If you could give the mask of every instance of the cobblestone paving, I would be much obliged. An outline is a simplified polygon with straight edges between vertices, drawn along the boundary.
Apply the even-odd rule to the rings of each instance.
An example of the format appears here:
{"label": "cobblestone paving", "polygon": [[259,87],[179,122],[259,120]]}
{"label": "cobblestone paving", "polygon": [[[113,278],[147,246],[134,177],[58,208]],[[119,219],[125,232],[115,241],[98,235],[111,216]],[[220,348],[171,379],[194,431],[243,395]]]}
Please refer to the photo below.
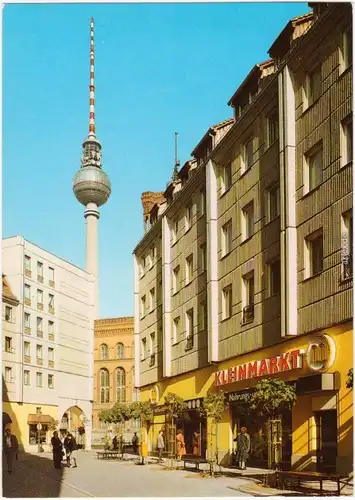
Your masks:
{"label": "cobblestone paving", "polygon": [[231,477],[203,478],[198,474],[189,471],[177,470],[169,471],[156,464],[152,464],[141,466],[135,464],[133,460],[113,462],[96,459],[96,454],[92,452],[78,452],[78,468],[70,469],[65,467],[61,470],[54,469],[50,454],[44,453],[40,455],[20,454],[19,461],[14,462],[14,471],[10,477],[6,471],[3,472],[3,496],[8,497],[155,497],[221,497],[225,496],[232,497],[251,496],[233,489],[238,485],[247,484],[245,479]]}

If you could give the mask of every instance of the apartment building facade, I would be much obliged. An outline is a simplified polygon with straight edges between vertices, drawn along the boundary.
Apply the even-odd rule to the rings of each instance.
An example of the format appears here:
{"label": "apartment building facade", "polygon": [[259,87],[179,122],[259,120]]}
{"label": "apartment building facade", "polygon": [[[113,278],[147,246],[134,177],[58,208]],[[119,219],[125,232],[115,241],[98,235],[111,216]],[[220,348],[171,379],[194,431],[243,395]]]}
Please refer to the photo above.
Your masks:
{"label": "apartment building facade", "polygon": [[[85,271],[46,251],[21,237],[3,238],[2,257],[6,281],[19,302],[16,307],[3,301],[3,375],[5,387],[3,409],[12,421],[11,427],[24,449],[34,450],[39,441],[49,445],[52,428],[57,427],[63,432],[69,430],[77,434],[79,428],[84,428],[86,448],[90,448],[91,440],[93,389],[94,305],[94,278]],[[38,432],[38,423],[42,428]]]}
{"label": "apartment building facade", "polygon": [[[93,417],[93,442],[101,443],[101,440],[107,433],[115,430],[112,425],[100,421],[99,417],[100,411],[111,409],[115,403],[123,403],[130,402],[135,399],[134,382],[134,347],[133,342],[134,338],[133,317],[118,317],[95,320],[94,365],[94,394]],[[132,434],[136,429],[133,422],[127,422],[124,431],[126,436]]]}
{"label": "apartment building facade", "polygon": [[[193,151],[193,159],[185,163],[177,178],[170,183],[161,200],[150,211],[150,228],[134,250],[135,288],[135,335],[136,383],[142,400],[151,400],[156,406],[155,426],[150,429],[149,441],[154,444],[155,434],[165,423],[163,408],[164,396],[171,391],[184,398],[190,409],[178,424],[184,431],[188,453],[192,453],[192,432],[201,432],[201,454],[205,454],[208,423],[203,421],[196,410],[210,391],[223,390],[229,403],[219,427],[219,461],[230,464],[234,437],[245,424],[252,439],[251,464],[266,466],[277,459],[286,468],[352,471],[352,390],[347,387],[347,375],[352,363],[352,31],[350,4],[311,4],[312,11],[289,22],[269,50],[270,60],[256,65],[239,87],[228,103],[234,110],[234,119],[211,128]],[[282,379],[296,385],[297,400],[293,410],[279,415],[273,426],[267,421],[246,419],[236,402],[239,395],[253,389],[258,380],[269,377]]]}

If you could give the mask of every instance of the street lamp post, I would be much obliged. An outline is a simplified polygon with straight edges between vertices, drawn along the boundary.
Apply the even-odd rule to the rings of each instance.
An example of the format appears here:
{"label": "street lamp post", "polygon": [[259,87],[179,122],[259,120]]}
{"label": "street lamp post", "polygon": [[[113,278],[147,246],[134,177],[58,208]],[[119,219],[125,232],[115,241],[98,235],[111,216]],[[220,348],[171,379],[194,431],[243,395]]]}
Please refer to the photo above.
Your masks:
{"label": "street lamp post", "polygon": [[[40,454],[41,450],[41,434],[40,432],[42,428],[42,426],[40,422],[38,422],[37,427],[38,445],[38,451]],[[40,420],[40,416],[42,415],[41,409],[39,407],[37,410],[38,421]]]}

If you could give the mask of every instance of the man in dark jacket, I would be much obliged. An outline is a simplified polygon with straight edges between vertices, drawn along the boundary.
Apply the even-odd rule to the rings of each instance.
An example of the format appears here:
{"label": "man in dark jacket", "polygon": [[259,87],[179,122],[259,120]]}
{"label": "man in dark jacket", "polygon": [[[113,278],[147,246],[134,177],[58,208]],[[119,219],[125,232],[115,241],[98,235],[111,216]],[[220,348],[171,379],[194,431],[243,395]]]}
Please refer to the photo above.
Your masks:
{"label": "man in dark jacket", "polygon": [[[67,456],[67,462],[68,466],[73,468],[77,467],[77,459],[76,461],[77,455],[77,444],[75,439],[71,433],[69,433],[66,438],[64,442],[64,446],[66,450]],[[74,465],[71,464],[71,463],[73,459]]]}
{"label": "man in dark jacket", "polygon": [[247,432],[247,427],[241,427],[241,433],[234,440],[234,442],[237,442],[237,451],[236,458],[239,465],[239,469],[246,470],[246,463],[250,449],[250,437]]}
{"label": "man in dark jacket", "polygon": [[15,455],[17,459],[18,451],[18,441],[15,435],[12,434],[10,429],[8,427],[5,432],[5,435],[3,445],[3,450],[6,458],[8,470],[8,472],[11,476],[12,472],[12,469],[13,459]]}

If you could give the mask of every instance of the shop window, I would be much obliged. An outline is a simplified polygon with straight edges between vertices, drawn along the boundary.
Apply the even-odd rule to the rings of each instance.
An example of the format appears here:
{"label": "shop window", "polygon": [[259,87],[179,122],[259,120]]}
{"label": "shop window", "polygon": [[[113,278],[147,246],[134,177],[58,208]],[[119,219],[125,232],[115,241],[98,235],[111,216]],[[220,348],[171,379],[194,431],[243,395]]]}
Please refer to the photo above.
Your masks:
{"label": "shop window", "polygon": [[46,441],[48,430],[48,425],[44,424],[42,424],[42,429],[40,430],[37,429],[37,424],[29,424],[29,444],[31,445],[35,445],[41,443],[46,443]]}

